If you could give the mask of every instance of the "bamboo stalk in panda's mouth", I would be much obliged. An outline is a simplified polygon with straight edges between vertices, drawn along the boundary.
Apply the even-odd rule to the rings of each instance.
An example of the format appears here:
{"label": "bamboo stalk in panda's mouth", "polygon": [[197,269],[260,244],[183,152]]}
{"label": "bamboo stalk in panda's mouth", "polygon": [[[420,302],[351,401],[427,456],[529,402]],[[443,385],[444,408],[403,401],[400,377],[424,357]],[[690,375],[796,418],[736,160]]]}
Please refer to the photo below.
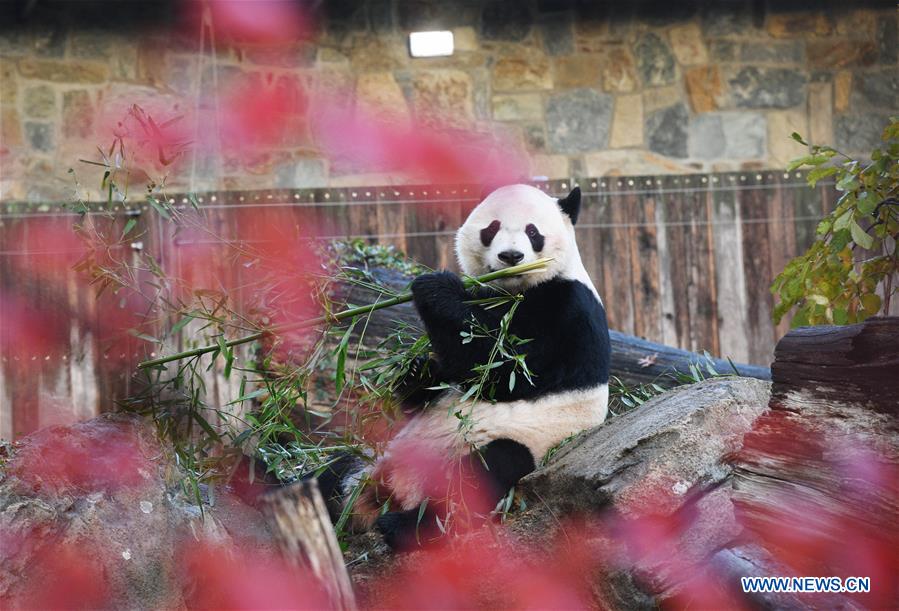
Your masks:
{"label": "bamboo stalk in panda's mouth", "polygon": [[[347,309],[333,314],[325,315],[291,324],[277,326],[242,337],[223,342],[224,347],[231,347],[247,343],[287,331],[337,322],[357,316],[408,302],[413,298],[411,292],[406,292],[392,298],[364,306]],[[532,262],[521,264],[498,270],[476,277],[464,277],[463,282],[466,287],[543,270],[553,258],[542,258]],[[144,369],[159,366],[167,363],[216,351],[222,348],[221,343],[201,347],[166,356],[140,362],[137,368]]]}

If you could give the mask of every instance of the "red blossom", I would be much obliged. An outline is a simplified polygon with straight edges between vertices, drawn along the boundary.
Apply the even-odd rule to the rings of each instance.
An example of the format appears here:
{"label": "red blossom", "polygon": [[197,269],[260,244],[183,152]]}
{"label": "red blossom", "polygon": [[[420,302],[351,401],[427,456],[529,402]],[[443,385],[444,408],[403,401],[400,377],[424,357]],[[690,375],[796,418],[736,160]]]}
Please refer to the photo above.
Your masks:
{"label": "red blossom", "polygon": [[332,607],[327,596],[313,576],[303,573],[271,553],[263,553],[240,547],[195,542],[182,551],[180,564],[184,571],[183,577],[187,585],[184,593],[188,609],[327,609]]}

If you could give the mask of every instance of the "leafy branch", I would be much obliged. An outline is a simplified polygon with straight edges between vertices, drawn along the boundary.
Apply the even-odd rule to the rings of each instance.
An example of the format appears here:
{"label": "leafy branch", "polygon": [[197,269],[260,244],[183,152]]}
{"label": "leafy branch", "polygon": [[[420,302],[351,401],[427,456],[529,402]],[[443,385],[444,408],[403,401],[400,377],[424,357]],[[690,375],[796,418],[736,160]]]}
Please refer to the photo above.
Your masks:
{"label": "leafy branch", "polygon": [[[332,314],[328,314],[292,324],[277,326],[242,337],[226,341],[222,340],[217,343],[142,362],[137,366],[142,369],[157,367],[170,362],[214,352],[219,353],[235,346],[252,342],[267,337],[299,329],[319,326],[327,323],[331,324],[369,314],[375,311],[412,301],[412,292],[405,292],[397,296],[371,304],[348,309]],[[502,269],[479,276],[462,280],[467,287],[541,270],[552,259],[542,258],[533,262]]]}
{"label": "leafy branch", "polygon": [[[770,291],[780,300],[773,312],[774,321],[779,322],[787,313],[794,311],[792,326],[856,323],[876,314],[889,312],[892,297],[899,289],[899,165],[899,118],[893,117],[882,133],[883,148],[872,151],[870,163],[863,163],[829,146],[811,145],[809,155],[794,160],[788,167],[789,171],[804,167],[810,168],[807,179],[810,186],[815,187],[821,179],[833,177],[840,196],[833,211],[819,222],[816,231],[817,239],[804,254],[794,258],[774,280]],[[792,138],[801,144],[808,145],[799,134],[793,133]]]}

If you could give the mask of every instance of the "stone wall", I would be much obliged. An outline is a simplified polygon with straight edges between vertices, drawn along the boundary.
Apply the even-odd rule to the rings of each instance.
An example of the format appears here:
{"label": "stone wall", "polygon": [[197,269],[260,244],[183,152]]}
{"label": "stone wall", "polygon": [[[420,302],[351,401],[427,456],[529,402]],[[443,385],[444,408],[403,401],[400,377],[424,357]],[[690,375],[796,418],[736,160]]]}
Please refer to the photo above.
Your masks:
{"label": "stone wall", "polygon": [[[520,141],[531,154],[533,175],[551,177],[654,174],[782,167],[803,149],[788,137],[795,130],[817,143],[833,143],[851,153],[864,153],[875,145],[890,113],[899,110],[899,67],[897,63],[897,12],[894,3],[806,3],[820,8],[794,10],[785,2],[643,2],[371,0],[330,0],[322,5],[315,42],[277,48],[219,45],[215,54],[198,54],[194,35],[162,18],[144,29],[137,18],[124,27],[114,13],[100,28],[68,9],[30,15],[18,26],[6,18],[0,26],[0,113],[2,120],[0,199],[68,200],[73,179],[66,171],[102,143],[106,106],[156,99],[176,111],[211,110],[196,107],[198,92],[208,92],[235,74],[257,75],[260,87],[276,87],[293,78],[312,88],[354,93],[351,102],[367,110],[488,132],[495,129]],[[283,143],[249,159],[197,159],[191,170],[171,177],[171,186],[201,190],[389,184],[403,179],[324,160],[307,124],[286,127]],[[453,29],[457,52],[450,58],[410,59],[406,46],[409,30]]]}

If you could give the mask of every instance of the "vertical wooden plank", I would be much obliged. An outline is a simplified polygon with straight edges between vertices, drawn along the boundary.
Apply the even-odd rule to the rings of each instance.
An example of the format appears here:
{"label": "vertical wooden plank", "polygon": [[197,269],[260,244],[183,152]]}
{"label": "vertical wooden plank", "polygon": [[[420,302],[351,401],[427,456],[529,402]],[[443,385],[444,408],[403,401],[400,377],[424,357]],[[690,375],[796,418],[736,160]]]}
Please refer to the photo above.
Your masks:
{"label": "vertical wooden plank", "polygon": [[435,187],[428,210],[428,215],[431,220],[430,225],[436,234],[435,239],[436,259],[435,264],[438,269],[444,269],[458,272],[459,268],[455,252],[455,233],[463,222],[461,202],[457,196],[452,195],[450,187]]}
{"label": "vertical wooden plank", "polygon": [[653,193],[655,186],[653,177],[639,177],[634,179],[628,179],[626,184],[633,193],[627,197],[630,223],[630,245],[631,265],[634,288],[633,292],[635,319],[635,335],[654,341],[660,341],[661,331],[659,316],[659,279],[657,237],[655,225],[655,211],[657,194]]}
{"label": "vertical wooden plank", "polygon": [[740,194],[737,190],[736,175],[732,174],[725,178],[724,188],[711,191],[713,241],[714,245],[716,292],[717,296],[716,310],[719,323],[718,331],[720,356],[732,358],[736,362],[747,362],[749,358],[749,350],[747,338],[747,300],[742,243],[742,231],[740,211]]}
{"label": "vertical wooden plank", "polygon": [[663,188],[667,190],[664,206],[667,225],[667,247],[669,256],[662,266],[663,273],[669,277],[672,289],[671,301],[673,305],[674,325],[677,341],[673,345],[683,349],[692,349],[690,328],[691,314],[689,291],[691,279],[689,268],[690,215],[686,193],[680,190],[684,188],[683,179],[679,177],[666,177],[663,181]]}
{"label": "vertical wooden plank", "polygon": [[[769,277],[772,284],[776,277],[785,267],[790,260],[799,254],[796,244],[795,200],[791,197],[785,197],[785,192],[789,191],[795,193],[796,189],[784,189],[784,182],[790,183],[790,173],[784,173],[779,176],[784,180],[776,178],[766,185],[767,200],[769,205],[768,219],[770,259],[770,267]],[[789,331],[791,316],[785,316],[779,324],[775,325],[773,341],[775,342]],[[772,294],[772,309],[776,302]]]}
{"label": "vertical wooden plank", "polygon": [[[771,276],[770,251],[768,245],[770,238],[768,225],[770,214],[768,203],[768,191],[763,188],[746,189],[742,196],[740,210],[742,220],[744,269],[747,293],[748,313],[746,332],[749,350],[749,363],[767,365],[772,361],[774,342],[774,325],[771,317],[773,298],[770,292]],[[779,178],[770,172],[753,176],[746,182],[749,186],[766,187]]]}
{"label": "vertical wooden plank", "polygon": [[705,350],[718,355],[719,347],[717,328],[717,314],[713,252],[713,242],[711,232],[709,190],[711,176],[703,175],[685,178],[691,190],[688,194],[688,210],[691,218],[688,258],[690,262],[690,281],[688,293],[690,300],[691,322],[691,345],[693,350],[700,352]]}
{"label": "vertical wooden plank", "polygon": [[433,269],[440,269],[435,229],[436,214],[430,201],[434,194],[434,188],[425,186],[402,187],[404,226],[407,245],[407,253],[412,259]]}
{"label": "vertical wooden plank", "polygon": [[631,266],[629,247],[629,216],[623,196],[626,182],[619,178],[609,180],[612,197],[610,199],[608,216],[611,226],[603,235],[603,259],[607,277],[615,277],[615,283],[607,283],[608,295],[607,312],[614,328],[628,334],[635,334],[635,318],[633,297],[634,275]]}
{"label": "vertical wooden plank", "polygon": [[590,215],[592,220],[588,235],[593,243],[592,249],[594,260],[587,270],[591,275],[595,286],[603,302],[609,322],[609,326],[618,329],[617,318],[613,317],[611,311],[615,304],[613,298],[621,283],[621,278],[613,268],[610,258],[613,247],[612,238],[612,222],[611,205],[612,199],[608,192],[607,182],[599,181],[600,186],[591,199]]}
{"label": "vertical wooden plank", "polygon": [[403,212],[400,187],[389,187],[379,191],[377,210],[376,214],[378,242],[384,244],[391,244],[403,252],[408,252],[405,236],[405,226],[403,218]]}
{"label": "vertical wooden plank", "polygon": [[659,282],[659,308],[658,312],[660,329],[660,342],[666,345],[673,346],[679,345],[676,321],[676,313],[674,291],[671,269],[672,256],[669,241],[669,232],[668,207],[666,203],[671,197],[667,191],[668,179],[664,177],[657,177],[655,181],[657,185],[657,190],[655,210],[655,220]]}
{"label": "vertical wooden plank", "polygon": [[575,234],[579,252],[585,268],[594,285],[602,298],[602,270],[597,252],[598,246],[598,234],[596,225],[600,223],[598,197],[597,198],[598,179],[588,179],[581,182],[580,186],[582,191],[581,210],[578,223],[575,227]]}

